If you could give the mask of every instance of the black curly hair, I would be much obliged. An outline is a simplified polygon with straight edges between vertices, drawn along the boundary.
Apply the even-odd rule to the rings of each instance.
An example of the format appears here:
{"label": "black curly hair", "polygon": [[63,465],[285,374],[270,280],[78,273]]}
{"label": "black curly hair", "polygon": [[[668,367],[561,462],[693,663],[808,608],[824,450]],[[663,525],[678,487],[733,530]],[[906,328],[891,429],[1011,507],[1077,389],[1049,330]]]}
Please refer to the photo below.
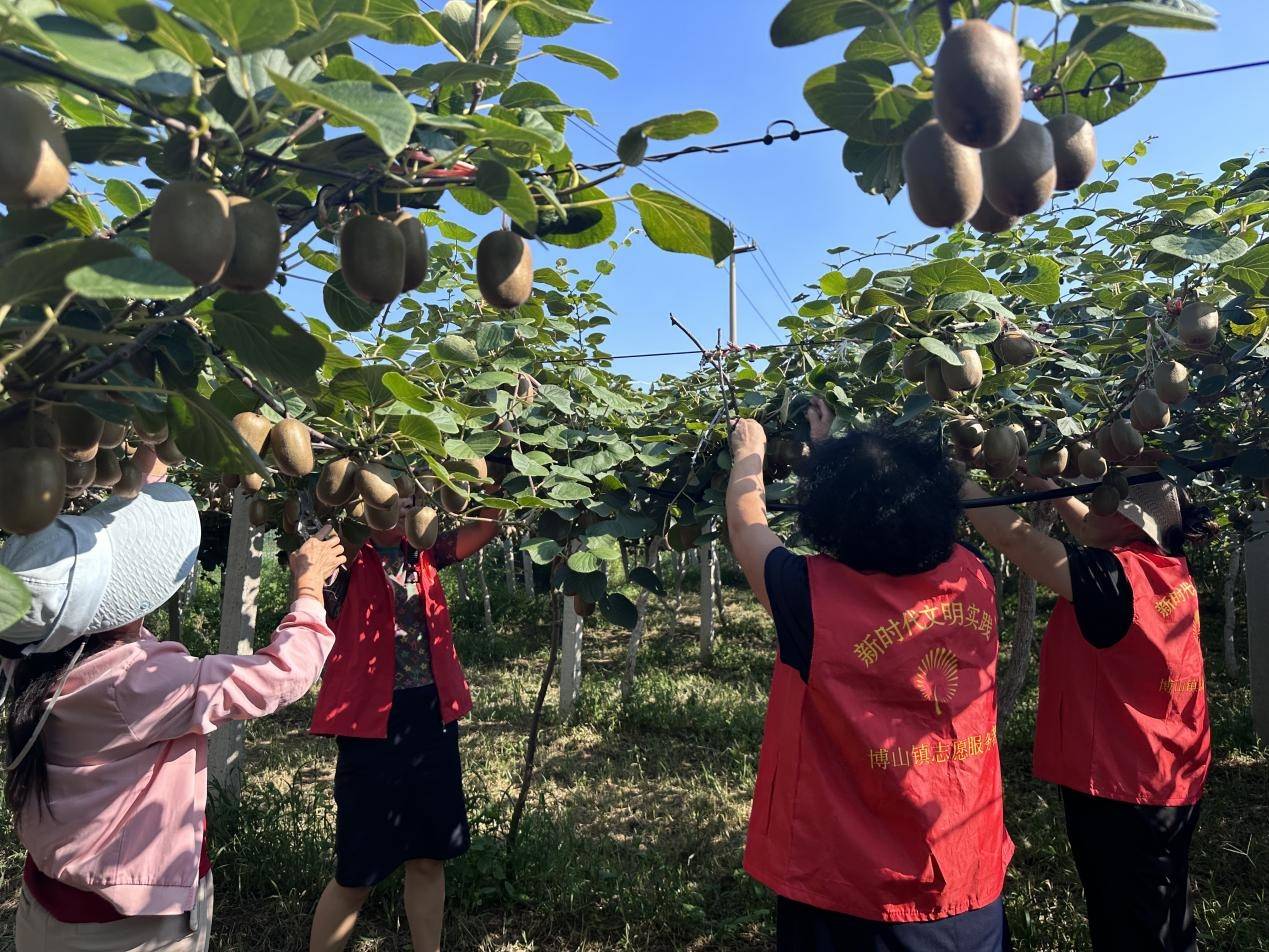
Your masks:
{"label": "black curly hair", "polygon": [[817,550],[858,571],[875,571],[895,575],[908,575],[928,571],[951,557],[962,512],[960,497],[962,478],[945,456],[936,433],[911,427],[880,426],[853,431],[817,445],[799,473],[800,532]]}

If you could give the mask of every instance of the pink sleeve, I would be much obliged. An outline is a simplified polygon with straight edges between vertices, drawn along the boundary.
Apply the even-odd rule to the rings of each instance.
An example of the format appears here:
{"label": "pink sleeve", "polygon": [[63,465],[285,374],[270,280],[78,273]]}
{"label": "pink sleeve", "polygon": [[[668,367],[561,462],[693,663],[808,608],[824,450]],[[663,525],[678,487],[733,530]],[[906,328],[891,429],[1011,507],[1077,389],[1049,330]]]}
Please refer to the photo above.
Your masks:
{"label": "pink sleeve", "polygon": [[178,645],[165,644],[162,649],[130,667],[116,689],[116,702],[127,726],[139,741],[160,741],[193,733],[208,734],[227,721],[246,720],[266,716],[304,696],[320,674],[335,638],[326,622],[324,607],[314,598],[298,598],[277,629],[270,645],[250,655],[214,655],[196,659]]}

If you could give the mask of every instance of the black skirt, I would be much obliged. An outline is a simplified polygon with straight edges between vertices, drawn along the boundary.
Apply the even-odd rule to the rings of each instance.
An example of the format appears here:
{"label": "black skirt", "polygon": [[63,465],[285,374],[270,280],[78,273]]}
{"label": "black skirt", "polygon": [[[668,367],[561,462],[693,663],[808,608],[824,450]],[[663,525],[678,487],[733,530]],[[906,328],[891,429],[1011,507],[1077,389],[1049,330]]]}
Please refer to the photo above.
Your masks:
{"label": "black skirt", "polygon": [[372,887],[387,878],[408,859],[449,860],[468,851],[470,840],[462,779],[457,721],[443,726],[436,686],[432,685],[394,692],[386,739],[339,738],[335,780],[336,824],[336,881],[346,887]]}

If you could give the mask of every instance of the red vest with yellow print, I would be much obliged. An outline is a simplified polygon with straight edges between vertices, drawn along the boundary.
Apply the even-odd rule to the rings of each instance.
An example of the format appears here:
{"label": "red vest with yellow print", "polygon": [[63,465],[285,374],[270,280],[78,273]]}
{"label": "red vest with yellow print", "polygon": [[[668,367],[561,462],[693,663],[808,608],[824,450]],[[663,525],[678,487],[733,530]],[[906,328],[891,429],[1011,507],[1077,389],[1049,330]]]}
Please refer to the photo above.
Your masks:
{"label": "red vest with yellow print", "polygon": [[808,559],[814,634],[809,680],[782,662],[775,665],[744,862],[747,872],[782,896],[817,907],[875,921],[904,922],[938,919],[986,906],[999,897],[1013,848],[1004,826],[1001,776],[996,734],[996,664],[998,647],[994,582],[980,558],[958,545],[952,558],[933,570],[908,577],[859,573],[823,555]]}
{"label": "red vest with yellow print", "polygon": [[1158,806],[1190,805],[1201,798],[1210,760],[1210,733],[1200,637],[1198,597],[1185,558],[1164,555],[1149,544],[1114,549],[1133,593],[1133,621],[1126,635],[1112,647],[1098,649],[1083,638],[1072,603],[1060,599],[1046,631],[1041,654],[1038,713],[1033,762],[1035,776],[1078,791],[1113,800]]}
{"label": "red vest with yellow print", "polygon": [[[334,626],[335,643],[327,661],[310,729],[313,734],[368,738],[386,738],[395,680],[395,601],[383,564],[372,544],[367,542],[349,566],[349,585]],[[429,654],[444,723],[455,721],[470,711],[472,704],[470,690],[457,656],[448,609],[438,573],[426,552],[419,552],[417,568],[418,583],[427,625]]]}

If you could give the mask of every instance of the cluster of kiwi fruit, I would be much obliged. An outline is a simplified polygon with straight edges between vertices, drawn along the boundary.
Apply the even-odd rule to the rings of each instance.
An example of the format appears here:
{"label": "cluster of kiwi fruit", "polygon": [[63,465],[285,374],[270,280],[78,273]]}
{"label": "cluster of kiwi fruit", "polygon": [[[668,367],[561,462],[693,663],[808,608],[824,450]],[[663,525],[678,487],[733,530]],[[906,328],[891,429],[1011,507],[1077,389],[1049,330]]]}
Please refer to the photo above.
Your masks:
{"label": "cluster of kiwi fruit", "polygon": [[[24,405],[0,427],[0,530],[23,535],[34,533],[50,525],[69,503],[94,489],[107,490],[113,495],[129,499],[137,496],[144,479],[131,457],[133,450],[127,425],[102,419],[78,404]],[[171,466],[180,465],[185,459],[170,436],[165,422],[156,423],[136,414],[131,433],[132,441],[153,445],[160,460]]]}
{"label": "cluster of kiwi fruit", "polygon": [[1013,35],[980,19],[969,19],[946,34],[933,70],[933,118],[912,133],[903,147],[902,164],[913,211],[922,222],[933,227],[952,227],[967,221],[980,232],[997,233],[1013,227],[1019,217],[1042,208],[1056,190],[1071,190],[1085,182],[1096,164],[1096,140],[1092,125],[1084,118],[1066,112],[1042,124],[1021,117],[1023,101],[1018,45]]}
{"label": "cluster of kiwi fruit", "polygon": [[45,104],[32,94],[10,87],[2,87],[0,91],[0,114],[5,117],[5,134],[0,139],[0,201],[10,208],[47,206],[65,194],[69,187],[69,166],[71,159],[68,142],[61,128],[53,121]]}
{"label": "cluster of kiwi fruit", "polygon": [[345,283],[357,296],[370,303],[381,306],[389,303],[401,294],[410,292],[419,286],[427,276],[429,265],[429,245],[427,235],[418,217],[406,211],[401,211],[390,217],[367,214],[358,215],[345,222],[339,233],[340,264]]}
{"label": "cluster of kiwi fruit", "polygon": [[219,282],[222,286],[235,291],[254,293],[264,291],[273,280],[278,270],[282,243],[279,218],[273,206],[262,199],[228,194],[209,182],[190,180],[168,182],[160,191],[150,213],[150,247],[153,258],[166,264],[198,286]]}
{"label": "cluster of kiwi fruit", "polygon": [[911,346],[903,355],[901,362],[901,374],[910,382],[923,384],[928,394],[935,400],[946,401],[958,394],[974,390],[981,384],[984,376],[981,358],[975,347],[959,347],[956,352],[961,361],[959,365],[948,362],[919,346]]}

